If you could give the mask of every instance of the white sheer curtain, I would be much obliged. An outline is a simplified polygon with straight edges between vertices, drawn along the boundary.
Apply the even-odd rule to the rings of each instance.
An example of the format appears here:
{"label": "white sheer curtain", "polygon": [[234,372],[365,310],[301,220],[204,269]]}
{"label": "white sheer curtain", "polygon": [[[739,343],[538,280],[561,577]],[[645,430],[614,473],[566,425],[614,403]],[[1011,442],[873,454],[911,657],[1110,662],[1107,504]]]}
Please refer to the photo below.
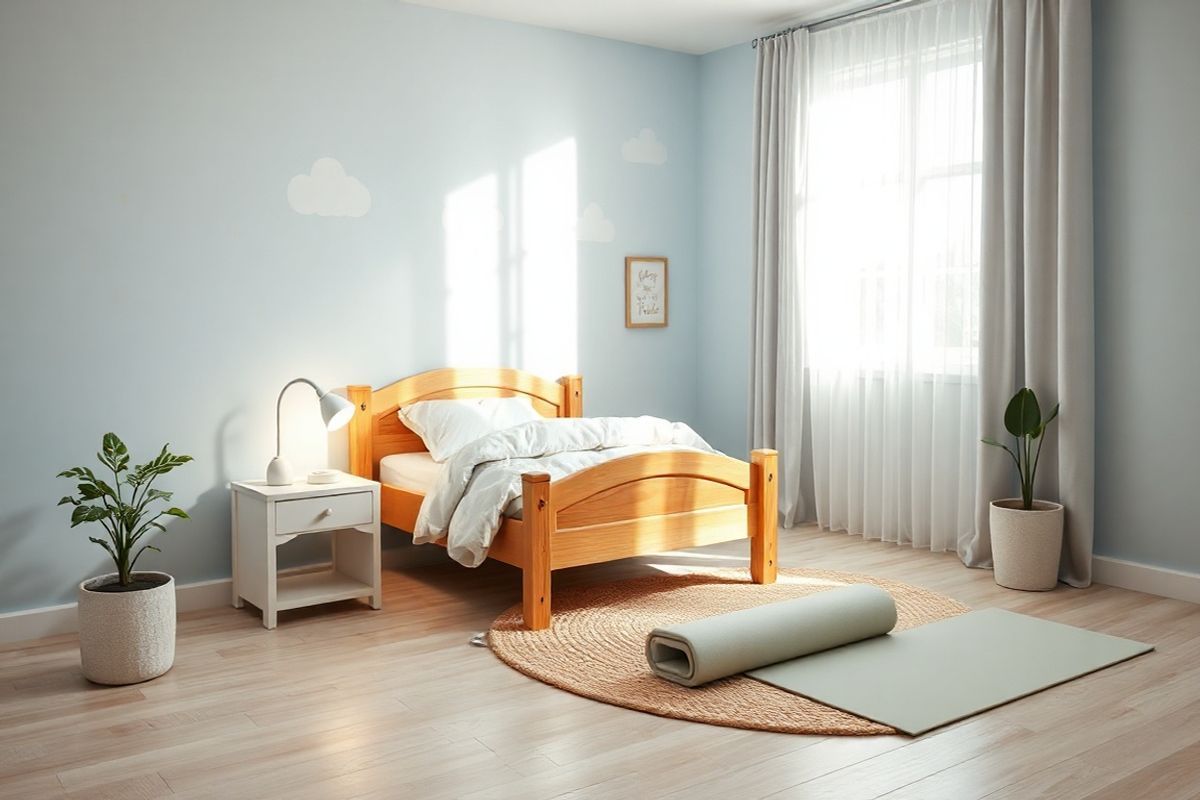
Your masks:
{"label": "white sheer curtain", "polygon": [[[816,518],[822,527],[938,550],[964,551],[975,531],[978,413],[979,290],[982,139],[981,108],[984,0],[932,0],[913,7],[810,33],[809,95],[796,164],[796,241],[801,343],[787,372],[806,377]],[[799,437],[779,446],[799,448]]]}

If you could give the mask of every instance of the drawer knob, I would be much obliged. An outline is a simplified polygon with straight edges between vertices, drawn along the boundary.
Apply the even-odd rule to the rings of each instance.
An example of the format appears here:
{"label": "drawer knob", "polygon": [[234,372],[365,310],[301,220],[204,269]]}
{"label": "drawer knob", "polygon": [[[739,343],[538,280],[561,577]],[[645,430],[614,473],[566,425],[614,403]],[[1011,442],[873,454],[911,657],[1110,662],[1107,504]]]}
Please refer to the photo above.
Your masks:
{"label": "drawer knob", "polygon": [[326,517],[330,516],[334,513],[332,508],[326,508],[321,512],[320,517]]}

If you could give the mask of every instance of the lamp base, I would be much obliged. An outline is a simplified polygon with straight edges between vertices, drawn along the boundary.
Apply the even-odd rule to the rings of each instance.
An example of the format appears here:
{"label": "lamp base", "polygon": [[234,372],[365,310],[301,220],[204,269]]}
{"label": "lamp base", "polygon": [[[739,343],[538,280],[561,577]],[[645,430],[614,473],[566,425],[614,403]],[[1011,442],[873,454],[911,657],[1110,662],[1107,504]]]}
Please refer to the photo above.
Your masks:
{"label": "lamp base", "polygon": [[266,479],[267,485],[274,486],[280,486],[289,485],[293,482],[290,464],[284,458],[277,456],[271,460],[267,468]]}

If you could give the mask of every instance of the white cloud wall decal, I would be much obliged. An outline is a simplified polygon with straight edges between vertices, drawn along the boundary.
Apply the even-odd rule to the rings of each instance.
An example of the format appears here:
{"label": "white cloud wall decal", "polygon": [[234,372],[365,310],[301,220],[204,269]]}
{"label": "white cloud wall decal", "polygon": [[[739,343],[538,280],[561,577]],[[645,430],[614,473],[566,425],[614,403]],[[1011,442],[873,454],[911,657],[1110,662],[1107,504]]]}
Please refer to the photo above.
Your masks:
{"label": "white cloud wall decal", "polygon": [[341,163],[334,158],[322,157],[313,163],[310,173],[297,175],[289,181],[287,193],[289,205],[297,213],[308,215],[314,214],[324,217],[362,217],[371,209],[371,196],[364,184],[354,177],[347,175]]}
{"label": "white cloud wall decal", "polygon": [[657,137],[653,129],[643,128],[638,135],[625,141],[622,146],[622,157],[628,162],[656,165],[663,165],[667,160],[667,148]]}
{"label": "white cloud wall decal", "polygon": [[604,211],[598,204],[593,202],[585,208],[582,215],[577,222],[576,233],[578,241],[599,242],[612,242],[615,237],[615,225],[605,217]]}

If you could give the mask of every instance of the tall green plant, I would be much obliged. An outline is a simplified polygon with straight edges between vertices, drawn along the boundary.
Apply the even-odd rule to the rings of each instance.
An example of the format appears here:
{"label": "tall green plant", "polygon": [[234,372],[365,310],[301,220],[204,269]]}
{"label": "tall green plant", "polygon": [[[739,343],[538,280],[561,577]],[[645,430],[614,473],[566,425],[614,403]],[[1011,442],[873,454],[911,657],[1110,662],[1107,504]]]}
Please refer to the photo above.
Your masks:
{"label": "tall green plant", "polygon": [[135,563],[146,549],[160,552],[158,548],[148,543],[138,544],[152,529],[167,530],[158,520],[164,515],[186,519],[189,515],[178,507],[153,507],[153,503],[167,503],[173,494],[153,487],[155,479],[192,460],[192,456],[171,454],[165,444],[157,456],[144,464],[130,468],[130,458],[126,445],[113,433],[105,433],[97,459],[113,474],[112,484],[96,476],[90,468],[79,466],[60,472],[57,476],[78,481],[75,494],[63,497],[57,505],[72,504],[71,527],[90,522],[98,522],[105,530],[108,538],[88,537],[91,541],[101,546],[113,558],[121,586],[130,586]]}
{"label": "tall green plant", "polygon": [[1055,405],[1046,419],[1042,419],[1039,405],[1035,394],[1031,389],[1023,387],[1011,399],[1005,411],[1004,420],[1006,430],[1016,438],[1015,450],[990,438],[982,438],[983,443],[1003,449],[1012,457],[1020,480],[1023,506],[1024,510],[1032,510],[1035,477],[1046,428],[1059,414],[1059,403]]}

